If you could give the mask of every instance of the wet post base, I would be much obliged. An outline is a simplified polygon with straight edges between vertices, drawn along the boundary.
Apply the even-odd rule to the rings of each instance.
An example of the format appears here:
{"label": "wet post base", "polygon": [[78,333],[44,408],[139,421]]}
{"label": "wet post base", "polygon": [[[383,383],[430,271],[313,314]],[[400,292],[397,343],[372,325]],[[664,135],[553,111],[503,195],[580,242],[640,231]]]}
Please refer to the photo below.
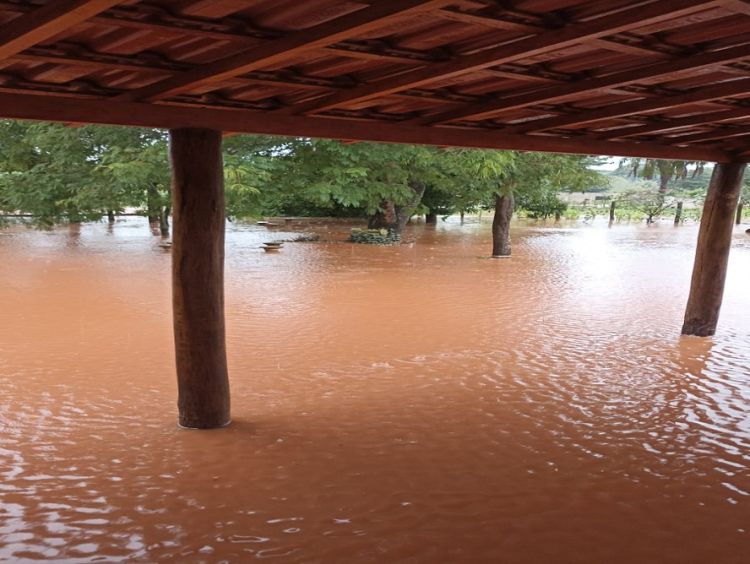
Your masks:
{"label": "wet post base", "polygon": [[230,421],[230,402],[225,339],[224,302],[224,246],[225,214],[221,131],[188,128],[170,130],[170,153],[172,170],[173,228],[172,263],[174,332],[178,390],[179,426],[188,428],[207,429],[226,426]]}
{"label": "wet post base", "polygon": [[683,335],[709,336],[715,333],[723,296],[736,209],[738,202],[746,163],[717,163],[711,178],[701,220],[690,291],[682,331]]}

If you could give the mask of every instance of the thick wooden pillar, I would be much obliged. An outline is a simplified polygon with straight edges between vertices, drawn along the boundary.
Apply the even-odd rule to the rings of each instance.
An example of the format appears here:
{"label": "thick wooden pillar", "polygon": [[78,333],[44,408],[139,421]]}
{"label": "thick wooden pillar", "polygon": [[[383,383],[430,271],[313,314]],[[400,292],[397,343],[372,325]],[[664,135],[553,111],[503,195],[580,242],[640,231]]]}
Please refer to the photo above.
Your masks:
{"label": "thick wooden pillar", "polygon": [[173,313],[178,389],[179,424],[184,427],[204,429],[224,426],[230,422],[230,404],[225,342],[224,307],[224,245],[225,215],[221,132],[202,129],[178,129],[170,131],[170,153],[172,170],[173,228],[172,263],[173,285]]}
{"label": "thick wooden pillar", "polygon": [[715,333],[722,301],[736,209],[741,189],[742,179],[746,165],[741,163],[716,164],[711,178],[701,220],[690,291],[682,332],[686,335],[709,336]]}

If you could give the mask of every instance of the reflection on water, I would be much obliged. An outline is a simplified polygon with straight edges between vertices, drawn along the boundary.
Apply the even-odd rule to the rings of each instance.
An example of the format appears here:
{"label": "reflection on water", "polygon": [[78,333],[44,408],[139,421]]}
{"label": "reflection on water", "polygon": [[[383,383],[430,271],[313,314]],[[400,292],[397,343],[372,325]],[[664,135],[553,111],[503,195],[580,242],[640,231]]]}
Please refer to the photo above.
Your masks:
{"label": "reflection on water", "polygon": [[0,230],[0,560],[240,562],[255,558],[289,562],[660,562],[746,562],[750,541],[750,327],[746,282],[750,273],[750,238],[737,229],[719,334],[713,339],[679,338],[697,230],[691,227],[595,226],[560,228],[532,225],[516,228],[512,261],[488,261],[488,225],[441,223],[436,229],[416,226],[400,248],[345,245],[346,224],[316,225],[325,242],[287,244],[280,254],[266,255],[259,243],[284,236],[261,227],[231,225],[227,237],[227,315],[234,425],[214,432],[177,430],[169,300],[169,255],[141,222],[129,219],[108,230],[106,225],[84,226],[79,233]]}

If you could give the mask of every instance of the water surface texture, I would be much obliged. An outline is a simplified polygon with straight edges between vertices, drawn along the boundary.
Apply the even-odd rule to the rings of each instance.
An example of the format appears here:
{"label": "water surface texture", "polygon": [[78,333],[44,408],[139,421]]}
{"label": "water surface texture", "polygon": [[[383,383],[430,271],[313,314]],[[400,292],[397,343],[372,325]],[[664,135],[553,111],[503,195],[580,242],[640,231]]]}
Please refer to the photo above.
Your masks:
{"label": "water surface texture", "polygon": [[514,258],[491,261],[488,224],[414,226],[400,248],[343,244],[348,224],[284,225],[285,231],[317,230],[325,243],[287,243],[279,254],[264,254],[259,243],[287,236],[256,225],[229,225],[227,237],[227,331],[234,423],[227,429],[203,432],[178,430],[170,309],[170,256],[138,219],[41,233],[14,227],[0,233],[0,561],[242,562],[266,559],[279,562],[552,563],[747,563],[750,552],[750,237],[737,227],[719,333],[710,339],[679,337],[697,233],[696,226],[519,226],[514,232]]}

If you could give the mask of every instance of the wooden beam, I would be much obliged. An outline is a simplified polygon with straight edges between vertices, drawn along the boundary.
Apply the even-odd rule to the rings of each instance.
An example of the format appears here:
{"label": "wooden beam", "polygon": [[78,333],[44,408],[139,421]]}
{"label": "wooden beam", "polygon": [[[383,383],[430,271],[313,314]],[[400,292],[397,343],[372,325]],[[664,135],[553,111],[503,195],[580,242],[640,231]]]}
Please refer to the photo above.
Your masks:
{"label": "wooden beam", "polygon": [[480,104],[473,104],[421,120],[417,123],[430,124],[443,123],[457,120],[486,118],[507,111],[515,110],[533,105],[558,103],[583,94],[635,83],[678,76],[685,73],[739,61],[750,57],[750,44],[720,51],[687,57],[683,57],[673,60],[606,76],[562,85],[532,93]]}
{"label": "wooden beam", "polygon": [[736,209],[740,195],[745,164],[736,162],[717,165],[714,169],[704,206],[701,220],[690,291],[682,331],[682,335],[709,336],[715,333],[722,302]]}
{"label": "wooden beam", "polygon": [[[549,32],[555,29],[536,23],[522,23],[510,20],[494,15],[489,15],[452,8],[442,8],[434,13],[441,18],[466,24],[502,30],[534,35]],[[668,54],[646,47],[624,43],[609,39],[595,39],[590,42],[593,46],[606,50],[657,58],[669,58]]]}
{"label": "wooden beam", "polygon": [[443,19],[469,25],[476,25],[504,31],[509,31],[528,34],[535,34],[550,30],[544,26],[527,23],[522,23],[495,16],[489,16],[481,13],[477,13],[449,7],[445,7],[435,12],[435,15]]}
{"label": "wooden beam", "polygon": [[[153,73],[163,75],[172,73],[177,65],[186,66],[178,62],[166,60],[159,62],[142,60],[135,56],[115,55],[106,53],[82,51],[68,54],[59,49],[47,49],[37,47],[12,57],[9,61],[22,61],[43,62],[109,70],[113,69]],[[345,81],[332,78],[311,76],[298,73],[286,73],[282,71],[256,71],[226,80],[224,88],[249,88],[259,84],[265,84],[287,88],[311,90],[317,93],[343,90]],[[439,103],[444,102],[454,104],[458,101],[470,102],[477,101],[480,97],[469,95],[451,95],[435,91],[415,89],[398,93],[399,97]],[[44,84],[40,83],[39,90],[44,90]],[[521,81],[525,75],[517,75]]]}
{"label": "wooden beam", "polygon": [[647,113],[698,103],[737,96],[750,92],[750,78],[747,78],[719,84],[715,86],[700,88],[684,93],[668,96],[638,100],[609,105],[603,108],[589,109],[572,114],[530,121],[520,125],[508,127],[507,131],[517,134],[563,128],[573,125],[582,125],[602,120]]}
{"label": "wooden beam", "polygon": [[440,63],[435,63],[402,75],[353,88],[346,92],[329,96],[321,100],[301,105],[295,113],[301,114],[318,112],[339,106],[362,102],[391,94],[405,89],[419,87],[497,65],[527,58],[658,22],[682,17],[698,11],[720,6],[724,0],[672,0],[668,2],[659,2],[643,7],[626,10],[600,18],[596,18],[494,48]]}
{"label": "wooden beam", "polygon": [[726,4],[726,8],[735,12],[750,16],[750,3],[746,0],[728,0]]}
{"label": "wooden beam", "polygon": [[56,0],[4,24],[0,30],[0,60],[6,59],[32,46],[45,41],[94,16],[125,0]]}
{"label": "wooden beam", "polygon": [[597,139],[620,139],[628,137],[673,131],[699,125],[714,124],[740,119],[746,119],[750,118],[750,109],[746,108],[740,108],[715,112],[705,113],[682,118],[671,119],[667,121],[656,121],[639,126],[624,128],[620,128],[597,134]]}
{"label": "wooden beam", "polygon": [[720,127],[707,132],[696,133],[692,134],[669,137],[669,140],[676,145],[682,146],[693,143],[704,143],[710,141],[730,139],[734,139],[738,137],[744,137],[750,135],[750,128],[746,127],[736,127],[734,128]]}
{"label": "wooden beam", "polygon": [[0,94],[0,116],[4,118],[168,128],[193,127],[248,133],[291,136],[300,136],[348,140],[515,150],[648,157],[653,158],[726,162],[732,159],[732,155],[710,148],[683,148],[651,143],[591,141],[587,138],[563,138],[547,136],[512,135],[492,130],[431,127],[345,120],[332,118],[291,116],[280,116],[275,113],[246,110],[231,110],[119,102],[109,100],[77,99],[60,96],[36,95],[31,92],[23,94]]}
{"label": "wooden beam", "polygon": [[383,26],[397,18],[420,12],[435,6],[447,3],[451,0],[384,0],[355,12],[291,34],[225,58],[121,95],[118,99],[128,101],[161,99],[190,90],[203,85],[228,79],[250,71],[276,64],[305,52],[327,46]]}
{"label": "wooden beam", "polygon": [[224,305],[224,258],[225,218],[223,169],[221,148],[222,140],[220,131],[201,129],[176,129],[170,131],[170,162],[172,167],[173,229],[172,261],[173,315],[178,392],[179,423],[182,427],[204,429],[226,426],[230,420],[230,403],[225,340]]}

